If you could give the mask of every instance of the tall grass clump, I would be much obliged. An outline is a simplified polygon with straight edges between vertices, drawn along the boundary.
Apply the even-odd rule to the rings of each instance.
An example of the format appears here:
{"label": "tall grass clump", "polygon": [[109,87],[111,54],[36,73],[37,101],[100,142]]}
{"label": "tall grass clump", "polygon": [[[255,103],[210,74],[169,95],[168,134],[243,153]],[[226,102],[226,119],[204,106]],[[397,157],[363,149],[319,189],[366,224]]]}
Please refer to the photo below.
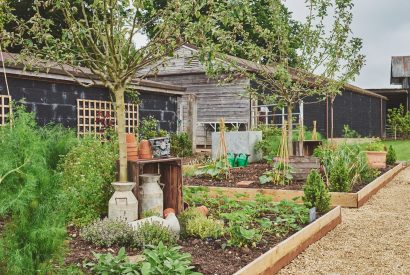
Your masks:
{"label": "tall grass clump", "polygon": [[50,272],[52,267],[51,262],[61,256],[63,246],[66,234],[65,223],[64,196],[61,196],[61,190],[56,172],[54,168],[60,157],[67,153],[76,142],[75,136],[71,131],[55,126],[40,128],[36,125],[34,114],[28,113],[21,106],[16,108],[14,121],[12,126],[8,125],[0,128],[0,218],[5,222],[5,226],[0,234],[0,274],[44,274]]}

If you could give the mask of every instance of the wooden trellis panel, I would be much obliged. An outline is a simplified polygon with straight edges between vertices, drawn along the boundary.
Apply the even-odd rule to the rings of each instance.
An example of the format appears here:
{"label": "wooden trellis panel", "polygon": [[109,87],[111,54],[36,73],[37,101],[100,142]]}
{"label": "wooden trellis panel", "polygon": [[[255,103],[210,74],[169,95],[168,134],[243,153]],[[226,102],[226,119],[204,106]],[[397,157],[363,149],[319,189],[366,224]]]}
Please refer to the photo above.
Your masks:
{"label": "wooden trellis panel", "polygon": [[[77,129],[78,135],[91,134],[101,137],[104,135],[104,131],[108,128],[117,126],[114,107],[111,101],[107,101],[77,99]],[[125,103],[126,115],[125,113],[126,121],[126,133],[135,133],[135,129],[138,124],[138,105]]]}
{"label": "wooden trellis panel", "polygon": [[4,95],[0,95],[0,126],[2,126],[6,124],[10,112],[11,104],[11,97],[9,96]]}

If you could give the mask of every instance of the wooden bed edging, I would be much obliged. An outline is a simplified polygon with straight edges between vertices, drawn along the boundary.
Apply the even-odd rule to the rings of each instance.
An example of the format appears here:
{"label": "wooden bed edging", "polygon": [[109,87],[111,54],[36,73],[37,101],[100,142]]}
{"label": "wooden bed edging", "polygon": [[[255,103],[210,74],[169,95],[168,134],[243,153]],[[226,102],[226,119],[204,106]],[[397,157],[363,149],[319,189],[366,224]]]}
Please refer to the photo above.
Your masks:
{"label": "wooden bed edging", "polygon": [[260,256],[255,260],[235,273],[235,275],[263,274],[265,275],[278,273],[277,272],[282,268],[287,265],[309,246],[320,239],[342,222],[341,211],[341,207],[338,206],[326,214],[280,243],[265,253]]}
{"label": "wooden bed edging", "polygon": [[[380,176],[357,192],[355,193],[331,192],[331,202],[332,206],[340,206],[350,208],[358,208],[362,206],[375,194],[396,176],[405,166],[403,161],[387,172]],[[214,196],[221,192],[228,197],[235,197],[242,194],[247,196],[240,196],[238,200],[245,200],[254,199],[258,193],[259,194],[270,196],[274,202],[278,202],[282,200],[290,200],[298,198],[295,202],[302,203],[301,197],[304,195],[303,191],[299,190],[272,189],[254,188],[223,187],[213,187],[208,187],[211,196]],[[190,187],[197,187],[195,186],[187,186]]]}

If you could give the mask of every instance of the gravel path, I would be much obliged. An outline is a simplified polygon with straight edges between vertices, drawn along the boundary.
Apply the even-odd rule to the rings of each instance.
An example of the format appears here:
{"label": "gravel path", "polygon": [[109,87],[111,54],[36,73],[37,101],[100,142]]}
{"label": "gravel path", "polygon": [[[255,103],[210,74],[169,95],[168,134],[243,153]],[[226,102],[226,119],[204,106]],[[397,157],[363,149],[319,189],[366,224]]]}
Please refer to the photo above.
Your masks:
{"label": "gravel path", "polygon": [[328,234],[318,242],[312,245],[289,265],[281,270],[280,274],[380,274],[410,274],[410,166],[399,174],[391,183],[381,190],[364,206],[359,209],[342,209],[342,224]]}

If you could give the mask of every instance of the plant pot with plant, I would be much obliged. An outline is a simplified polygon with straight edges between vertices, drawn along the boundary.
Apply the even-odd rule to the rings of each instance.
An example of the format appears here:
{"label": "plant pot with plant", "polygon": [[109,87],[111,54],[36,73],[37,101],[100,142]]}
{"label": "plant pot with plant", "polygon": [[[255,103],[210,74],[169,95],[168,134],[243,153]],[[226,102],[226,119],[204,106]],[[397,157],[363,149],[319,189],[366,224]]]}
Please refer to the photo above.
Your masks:
{"label": "plant pot with plant", "polygon": [[386,167],[386,161],[387,151],[384,145],[385,144],[383,144],[379,142],[374,142],[376,143],[370,143],[366,145],[364,147],[368,162],[368,163],[371,168],[381,169],[385,169]]}

